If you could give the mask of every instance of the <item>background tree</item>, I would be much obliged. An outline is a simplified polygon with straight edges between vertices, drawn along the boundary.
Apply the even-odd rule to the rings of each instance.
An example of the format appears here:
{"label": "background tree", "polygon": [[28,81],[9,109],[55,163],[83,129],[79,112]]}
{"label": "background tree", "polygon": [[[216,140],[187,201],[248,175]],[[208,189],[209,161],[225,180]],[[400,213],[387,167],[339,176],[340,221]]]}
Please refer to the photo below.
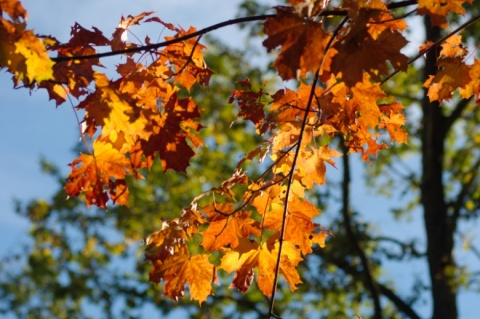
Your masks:
{"label": "background tree", "polygon": [[[325,249],[316,249],[306,262],[299,265],[304,283],[295,294],[281,284],[276,306],[283,317],[311,317],[316,314],[324,318],[350,317],[355,313],[376,318],[420,318],[417,309],[420,302],[425,299],[432,301],[432,318],[458,318],[457,294],[462,289],[478,289],[478,280],[473,271],[455,261],[454,252],[461,244],[455,245],[455,237],[462,238],[458,226],[476,218],[478,173],[477,120],[475,101],[467,95],[478,92],[477,82],[451,83],[441,78],[452,65],[461,72],[466,52],[454,36],[425,52],[425,58],[409,68],[408,74],[397,74],[385,84],[385,92],[398,98],[407,108],[407,129],[409,133],[409,145],[392,145],[366,167],[368,184],[395,198],[402,193],[406,194],[405,204],[392,207],[396,217],[421,213],[425,228],[425,248],[417,234],[405,234],[405,238],[390,236],[382,229],[375,231],[363,213],[353,210],[350,159],[344,139],[338,142],[345,155],[339,162],[340,180],[331,182],[311,195],[311,199],[335,216],[326,224],[336,235]],[[244,53],[219,46],[210,58],[206,57],[207,65],[226,78],[216,78],[210,86],[211,96],[200,90],[191,94],[212,106],[204,115],[205,137],[215,137],[218,141],[209,141],[209,146],[222,145],[218,152],[200,152],[193,162],[189,174],[199,178],[193,179],[178,174],[148,174],[143,182],[128,181],[130,191],[129,208],[115,207],[105,211],[85,208],[83,202],[75,199],[66,200],[63,189],[50,201],[37,200],[18,209],[33,221],[34,247],[28,247],[28,265],[22,273],[14,270],[4,274],[1,291],[5,299],[4,311],[15,311],[21,316],[63,317],[87,313],[81,300],[88,300],[107,316],[115,317],[115,303],[120,303],[125,315],[137,316],[140,307],[150,302],[165,312],[172,308],[146,282],[144,264],[133,262],[129,269],[124,268],[135,248],[128,248],[128,243],[136,241],[161,227],[157,212],[164,218],[174,217],[188,199],[205,190],[206,176],[214,186],[229,177],[229,166],[238,154],[251,150],[258,140],[245,141],[247,131],[252,129],[250,125],[234,126],[238,131],[225,129],[235,118],[234,110],[223,107],[231,89],[229,79],[249,77],[254,89],[261,87],[261,76],[265,71],[254,68],[251,74],[243,74]],[[192,317],[228,315],[234,317],[253,312],[262,318],[268,311],[268,304],[257,291],[249,290],[244,296],[221,285],[201,308],[184,306]],[[409,294],[397,291],[395,277],[387,280],[383,273],[391,260],[407,264],[409,259],[417,259],[429,266],[429,279],[419,278]],[[429,15],[422,22],[427,41],[435,43],[464,21],[453,17],[448,29],[433,26]],[[253,1],[246,1],[241,7],[251,15],[263,8]],[[471,27],[462,34],[462,43],[476,40]],[[52,173],[62,184],[63,179],[50,164],[44,163],[44,169]],[[474,7],[467,7],[466,20],[479,16]],[[414,0],[399,3],[422,12]],[[471,81],[477,77],[475,61],[468,73]],[[153,173],[162,171],[158,162],[151,167]],[[53,288],[48,294],[42,289],[48,282]],[[436,25],[445,23],[441,17],[434,16]],[[395,13],[399,17],[409,10],[398,9]],[[219,163],[226,165],[225,169],[219,169]],[[439,101],[448,100],[439,107]],[[429,85],[421,89],[426,80]],[[457,87],[462,88],[452,96]],[[215,128],[215,134],[208,130]]]}

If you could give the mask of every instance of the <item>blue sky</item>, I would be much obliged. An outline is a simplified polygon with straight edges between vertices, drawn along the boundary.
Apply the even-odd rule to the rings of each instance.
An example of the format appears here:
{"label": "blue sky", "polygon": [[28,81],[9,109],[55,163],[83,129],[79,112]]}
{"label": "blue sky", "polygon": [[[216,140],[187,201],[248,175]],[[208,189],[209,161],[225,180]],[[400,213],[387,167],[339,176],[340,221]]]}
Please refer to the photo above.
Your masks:
{"label": "blue sky", "polygon": [[[13,213],[13,198],[24,200],[41,197],[47,198],[59,187],[52,179],[40,172],[39,161],[42,156],[60,167],[67,177],[69,169],[67,165],[75,156],[70,150],[77,141],[79,136],[77,124],[71,105],[65,103],[57,109],[44,92],[29,92],[24,89],[12,90],[13,85],[9,75],[2,71],[0,75],[0,148],[2,152],[0,159],[0,206],[1,212],[0,235],[0,256],[6,256],[14,251],[18,244],[27,241],[28,223]],[[157,15],[166,22],[177,24],[186,29],[192,24],[198,29],[235,17],[239,1],[197,0],[156,1],[148,0],[96,0],[77,1],[59,0],[27,0],[22,2],[30,15],[28,26],[41,34],[52,35],[62,41],[67,41],[71,26],[76,22],[87,28],[95,26],[109,36],[117,25],[121,15],[135,15],[145,11],[157,11]],[[387,230],[388,234],[402,238],[405,234],[422,233],[424,227],[417,221],[413,227],[404,223],[399,226],[386,228],[385,225],[391,225],[391,218],[388,212],[389,201],[372,197],[363,189],[354,193],[354,204],[356,209],[376,221],[378,229]],[[475,311],[470,304],[479,296],[468,293],[460,297],[461,318],[473,318]],[[236,28],[230,27],[213,33],[231,44],[242,40]],[[411,280],[411,270],[392,266],[387,273],[401,282]],[[152,39],[161,36],[161,30],[149,29],[149,34]],[[354,177],[354,182],[359,187],[361,178],[358,172]],[[427,270],[421,267],[414,270],[425,275]],[[430,310],[426,306],[421,313],[428,316]],[[400,288],[407,292],[408,286],[401,284]],[[422,244],[423,238],[419,234],[418,240]],[[357,172],[361,170],[360,165],[356,164]],[[335,174],[335,170],[329,169],[330,173]]]}

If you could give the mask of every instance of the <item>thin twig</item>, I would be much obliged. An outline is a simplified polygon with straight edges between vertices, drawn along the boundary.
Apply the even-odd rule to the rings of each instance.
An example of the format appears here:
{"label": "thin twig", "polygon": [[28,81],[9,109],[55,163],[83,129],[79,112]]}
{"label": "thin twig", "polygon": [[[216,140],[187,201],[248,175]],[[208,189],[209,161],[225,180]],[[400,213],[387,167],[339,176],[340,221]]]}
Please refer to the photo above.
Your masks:
{"label": "thin twig", "polygon": [[51,58],[56,63],[75,60],[81,60],[101,58],[105,57],[137,52],[143,51],[147,51],[156,49],[180,42],[206,34],[214,30],[228,26],[252,21],[261,21],[267,18],[276,16],[273,13],[268,15],[264,15],[245,17],[234,19],[228,20],[205,28],[178,38],[158,43],[119,50],[95,54],[90,55],[74,56],[66,56]]}

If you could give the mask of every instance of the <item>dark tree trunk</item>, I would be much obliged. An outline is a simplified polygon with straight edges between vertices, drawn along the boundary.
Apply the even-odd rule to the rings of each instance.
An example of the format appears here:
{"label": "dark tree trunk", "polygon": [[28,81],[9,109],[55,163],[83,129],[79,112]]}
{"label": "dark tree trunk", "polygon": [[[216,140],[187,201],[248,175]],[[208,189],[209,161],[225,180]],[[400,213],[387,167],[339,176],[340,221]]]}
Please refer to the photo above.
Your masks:
{"label": "dark tree trunk", "polygon": [[[422,102],[423,115],[422,142],[422,167],[421,202],[423,206],[427,241],[427,252],[431,285],[431,293],[433,305],[433,319],[457,319],[457,306],[455,289],[452,285],[447,271],[449,266],[454,266],[453,252],[454,242],[453,237],[455,229],[455,222],[449,215],[448,207],[444,195],[443,174],[444,146],[446,134],[446,119],[438,103],[431,103],[425,92]],[[433,50],[427,54],[425,62],[424,79],[436,71],[435,63],[438,50]],[[425,27],[427,39],[434,42],[440,38],[440,29],[431,27],[429,18],[425,18]]]}

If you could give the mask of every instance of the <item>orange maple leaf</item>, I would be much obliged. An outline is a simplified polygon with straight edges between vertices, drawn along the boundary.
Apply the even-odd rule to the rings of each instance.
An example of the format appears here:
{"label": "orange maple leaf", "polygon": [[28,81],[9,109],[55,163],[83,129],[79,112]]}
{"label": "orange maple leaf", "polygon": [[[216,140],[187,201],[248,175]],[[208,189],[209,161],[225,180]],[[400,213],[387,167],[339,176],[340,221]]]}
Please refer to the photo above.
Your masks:
{"label": "orange maple leaf", "polygon": [[465,10],[462,4],[468,3],[472,3],[474,0],[447,0],[449,1],[441,0],[418,0],[418,13],[422,15],[429,15],[434,26],[438,26],[444,28],[448,27],[448,23],[446,17],[451,12],[457,13],[463,15],[465,14]]}
{"label": "orange maple leaf", "polygon": [[202,246],[208,251],[217,250],[226,247],[230,247],[234,248],[238,246],[240,237],[246,238],[251,235],[260,235],[261,233],[258,222],[250,218],[250,212],[245,211],[241,211],[233,213],[234,209],[233,205],[227,202],[223,204],[219,203],[213,203],[207,206],[202,209],[209,218],[209,226],[203,233],[203,237]]}
{"label": "orange maple leaf", "polygon": [[[254,278],[255,271],[257,275],[256,280],[259,288],[265,296],[270,297],[272,292],[274,281],[274,277],[277,260],[279,243],[272,244],[266,243],[260,245],[256,242],[243,237],[238,247],[230,250],[222,257],[220,268],[230,273],[236,271],[231,287],[235,288],[242,292],[246,292]],[[297,249],[290,242],[284,242],[281,259],[280,267],[280,271],[289,285],[292,291],[296,290],[296,285],[301,283],[296,267],[302,259]]]}
{"label": "orange maple leaf", "polygon": [[462,88],[460,89],[460,93],[463,98],[469,98],[473,93],[475,96],[477,105],[478,104],[480,104],[480,61],[475,58],[473,64],[470,68],[469,74],[471,79],[471,81],[466,85]]}
{"label": "orange maple leaf", "polygon": [[458,57],[464,58],[468,53],[468,51],[462,44],[462,39],[461,35],[452,35],[441,45],[442,49],[440,52],[439,56],[449,57],[453,58]]}
{"label": "orange maple leaf", "polygon": [[69,196],[77,196],[83,193],[86,195],[86,201],[88,206],[94,204],[99,207],[105,207],[109,197],[116,203],[124,205],[128,204],[128,190],[125,183],[125,177],[127,173],[136,175],[134,172],[128,159],[111,145],[100,140],[96,140],[93,144],[93,154],[81,154],[80,157],[69,164],[72,170],[67,179],[67,183],[65,188]]}
{"label": "orange maple leaf", "polygon": [[197,255],[189,257],[189,254],[176,254],[162,262],[158,261],[153,261],[153,268],[150,273],[150,280],[157,283],[161,280],[165,280],[164,289],[164,294],[171,299],[176,301],[184,295],[185,285],[189,285],[191,299],[197,300],[200,304],[205,301],[212,291],[212,283],[215,282],[216,274],[215,267],[210,263],[206,254]]}
{"label": "orange maple leaf", "polygon": [[405,70],[408,63],[408,58],[403,54],[400,51],[408,42],[398,30],[398,26],[387,23],[383,30],[379,29],[379,17],[383,17],[380,11],[374,10],[360,10],[359,15],[350,28],[349,32],[346,36],[335,43],[330,51],[331,61],[330,70],[339,76],[349,87],[354,86],[358,82],[362,82],[363,76],[363,71],[367,72],[373,79],[379,80],[381,75],[385,75],[389,73],[389,65],[388,60],[395,69]]}
{"label": "orange maple leaf", "polygon": [[[400,113],[404,106],[397,102],[393,103],[379,106],[382,113],[381,117],[385,127],[389,134],[391,139],[399,143],[407,143],[407,132],[402,128],[405,124],[406,120],[404,115]],[[379,126],[382,127],[382,125]]]}
{"label": "orange maple leaf", "polygon": [[323,185],[325,181],[326,168],[325,161],[335,167],[335,162],[330,158],[340,156],[340,153],[332,149],[328,148],[328,146],[322,146],[317,149],[312,147],[304,152],[301,156],[298,161],[298,167],[296,171],[296,176],[299,176],[302,184],[308,189],[313,188],[314,183],[318,185]]}
{"label": "orange maple leaf", "polygon": [[440,70],[433,76],[432,74],[424,83],[424,87],[428,88],[428,94],[430,101],[439,101],[440,103],[444,101],[449,101],[452,96],[454,91],[458,88],[464,88],[471,82],[470,71],[470,66],[466,65],[461,57],[457,57],[455,58],[444,58],[437,62],[437,64]]}
{"label": "orange maple leaf", "polygon": [[147,139],[151,133],[146,128],[148,121],[142,114],[141,109],[130,103],[117,89],[117,83],[112,82],[103,74],[95,72],[94,77],[96,87],[96,91],[80,103],[77,108],[86,110],[85,119],[85,132],[92,136],[95,131],[97,126],[102,126],[101,136],[106,138],[113,143],[118,144],[117,148],[122,150],[122,145],[126,143],[126,152],[140,138]]}
{"label": "orange maple leaf", "polygon": [[[208,69],[204,60],[202,50],[206,49],[206,47],[199,43],[200,38],[193,38],[169,45],[161,53],[167,55],[171,64],[173,65],[173,73],[175,82],[183,86],[189,91],[194,83],[197,82],[202,85],[208,85],[210,78],[213,73],[212,71]],[[191,27],[187,30],[179,29],[177,34],[173,37],[165,37],[166,42],[195,32],[195,28]]]}
{"label": "orange maple leaf", "polygon": [[267,18],[264,24],[264,32],[269,36],[263,43],[269,52],[281,45],[280,53],[274,64],[283,80],[293,79],[305,75],[309,72],[314,72],[320,68],[325,52],[326,46],[331,35],[324,30],[322,24],[314,20],[301,17],[294,12],[291,7],[276,7],[277,15],[274,17]]}
{"label": "orange maple leaf", "polygon": [[[292,192],[288,205],[288,209],[286,229],[284,238],[294,244],[305,255],[311,252],[312,243],[310,237],[314,232],[318,231],[317,225],[311,220],[321,212],[312,204],[306,200],[301,200],[298,194]],[[282,227],[284,212],[285,207],[283,201],[279,198],[283,188],[277,185],[271,187],[266,191],[262,192],[253,199],[252,204],[263,218],[262,226],[275,231],[280,231]]]}

